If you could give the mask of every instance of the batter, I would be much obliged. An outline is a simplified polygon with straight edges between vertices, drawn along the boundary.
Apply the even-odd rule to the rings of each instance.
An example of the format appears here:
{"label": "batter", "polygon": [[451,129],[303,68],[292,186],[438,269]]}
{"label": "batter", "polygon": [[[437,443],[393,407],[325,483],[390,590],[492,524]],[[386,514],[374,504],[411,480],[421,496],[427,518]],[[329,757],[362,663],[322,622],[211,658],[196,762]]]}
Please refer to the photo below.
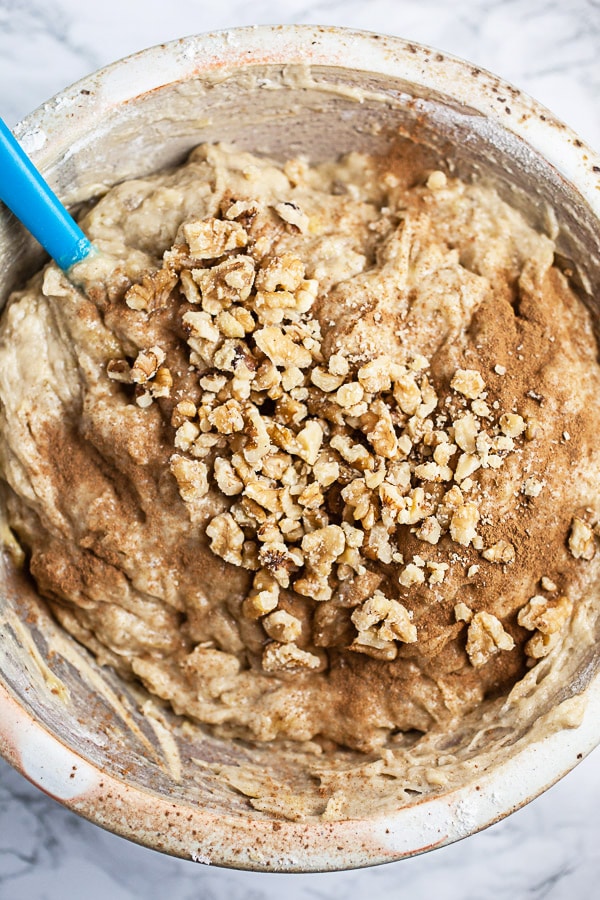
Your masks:
{"label": "batter", "polygon": [[282,738],[375,752],[400,732],[443,731],[486,699],[504,695],[539,659],[558,652],[574,610],[598,580],[595,528],[600,514],[599,373],[588,314],[554,263],[553,241],[536,232],[488,186],[461,182],[402,159],[377,159],[357,154],[315,168],[295,159],[282,165],[219,145],[198,147],[177,170],[117,185],[86,216],[81,225],[102,254],[76,271],[77,290],[52,263],[9,301],[0,330],[0,458],[11,525],[25,549],[31,574],[62,625],[106,663],[222,736],[264,741]]}

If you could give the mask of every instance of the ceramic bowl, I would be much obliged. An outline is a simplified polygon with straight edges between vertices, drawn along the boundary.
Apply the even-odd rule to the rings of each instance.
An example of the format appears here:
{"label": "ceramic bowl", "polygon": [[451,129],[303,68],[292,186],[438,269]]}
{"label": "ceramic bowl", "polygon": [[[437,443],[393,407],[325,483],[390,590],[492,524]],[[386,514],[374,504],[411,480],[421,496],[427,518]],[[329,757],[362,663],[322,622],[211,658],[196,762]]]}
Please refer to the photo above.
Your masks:
{"label": "ceramic bowl", "polygon": [[[496,77],[468,63],[401,39],[332,28],[290,26],[251,28],[190,37],[150,49],[116,63],[62,92],[17,126],[16,134],[65,203],[76,206],[116,182],[179,162],[198,142],[219,140],[280,158],[303,152],[315,162],[354,149],[388,153],[406,135],[423,143],[443,166],[464,177],[491,177],[501,192],[540,228],[549,228],[556,213],[558,256],[570,265],[594,315],[600,280],[600,160],[542,106]],[[2,561],[0,669],[0,750],[7,760],[44,791],[93,822],[144,845],[199,862],[258,870],[301,871],[345,869],[395,860],[452,842],[486,827],[532,799],[576,765],[600,741],[600,683],[594,646],[572,651],[552,689],[540,686],[519,729],[498,735],[489,727],[484,744],[474,743],[464,781],[346,821],[289,821],[252,808],[245,796],[223,785],[215,773],[220,766],[255,766],[286,784],[290,758],[277,746],[261,748],[211,737],[152,704],[140,688],[120,681],[59,629],[8,551]],[[0,301],[40,263],[40,252],[4,209],[0,213]],[[445,735],[437,754],[463,753],[460,737]]]}

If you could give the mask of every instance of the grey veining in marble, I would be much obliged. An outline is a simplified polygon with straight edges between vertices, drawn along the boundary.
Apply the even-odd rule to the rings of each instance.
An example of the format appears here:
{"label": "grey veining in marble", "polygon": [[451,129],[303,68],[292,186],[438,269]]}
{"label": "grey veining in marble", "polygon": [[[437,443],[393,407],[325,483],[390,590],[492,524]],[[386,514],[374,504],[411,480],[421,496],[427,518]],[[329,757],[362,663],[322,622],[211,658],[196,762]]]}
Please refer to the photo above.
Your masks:
{"label": "grey veining in marble", "polygon": [[[600,751],[595,752],[564,780],[532,804],[492,828],[461,843],[412,860],[365,871],[313,876],[273,876],[212,869],[165,857],[117,838],[82,820],[45,796],[0,760],[0,900],[164,900],[276,900],[331,900],[368,895],[379,898],[434,898],[438,900],[595,900],[600,894]],[[500,74],[545,103],[596,149],[600,149],[600,5],[597,0],[368,0],[222,0],[219,4],[193,0],[104,0],[100,3],[78,3],[73,0],[0,0],[0,113],[12,124],[71,82],[102,65],[141,48],[190,33],[242,25],[281,22],[336,24],[398,34],[467,58]]]}
{"label": "grey veining in marble", "polygon": [[594,753],[553,789],[505,821],[462,842],[424,856],[373,869],[318,875],[264,875],[206,868],[187,862],[168,858],[115,837],[76,817],[31,786],[4,763],[0,763],[0,900],[125,900],[134,896],[150,900],[260,900],[337,900],[370,894],[380,900],[404,897],[444,900],[567,900],[593,900],[599,896],[600,872],[598,801],[600,794],[600,761]]}
{"label": "grey veining in marble", "polygon": [[255,0],[223,0],[219,5],[198,0],[164,2],[160,0],[107,0],[94,4],[79,4],[72,0],[0,0],[0,87],[4,117],[12,123],[69,83],[100,66],[149,45],[192,33],[242,25],[282,22],[333,24],[389,32],[435,46],[469,59],[509,79],[547,105],[593,145],[600,146],[600,110],[596,99],[600,88],[600,6],[596,0],[458,0],[354,0]]}

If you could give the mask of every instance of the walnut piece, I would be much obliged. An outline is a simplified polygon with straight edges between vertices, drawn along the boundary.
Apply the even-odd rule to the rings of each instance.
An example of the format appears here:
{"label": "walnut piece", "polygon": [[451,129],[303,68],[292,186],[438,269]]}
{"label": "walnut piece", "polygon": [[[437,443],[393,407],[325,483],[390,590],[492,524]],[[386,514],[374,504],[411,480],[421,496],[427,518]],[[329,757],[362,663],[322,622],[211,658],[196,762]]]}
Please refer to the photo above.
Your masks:
{"label": "walnut piece", "polygon": [[300,620],[284,610],[278,609],[265,617],[262,621],[263,626],[268,635],[273,639],[282,643],[289,643],[297,640],[300,636],[302,628]]}
{"label": "walnut piece", "polygon": [[501,650],[509,651],[513,649],[515,645],[513,638],[505,631],[499,619],[495,616],[482,610],[474,615],[468,627],[466,650],[472,665],[477,668],[482,666],[490,660],[492,656]]}
{"label": "walnut piece", "polygon": [[482,552],[482,556],[486,559],[491,562],[502,564],[508,564],[514,561],[515,557],[515,549],[513,545],[505,540],[500,540]]}
{"label": "walnut piece", "polygon": [[474,615],[471,609],[463,602],[459,601],[454,608],[455,617],[457,622],[463,622],[470,623],[472,620]]}
{"label": "walnut piece", "polygon": [[559,641],[560,634],[571,615],[573,608],[573,603],[566,597],[561,597],[556,600],[551,600],[541,595],[536,595],[521,609],[518,615],[518,624],[527,629],[536,632],[530,640],[525,644],[525,651],[527,655],[535,659],[544,658]]}
{"label": "walnut piece", "polygon": [[202,461],[188,459],[175,453],[171,458],[170,463],[171,471],[176,479],[179,492],[190,513],[191,518],[194,523],[198,520],[203,498],[207,495],[209,488],[207,467]]}
{"label": "walnut piece", "polygon": [[468,546],[473,540],[476,534],[476,529],[479,519],[479,511],[477,506],[474,502],[468,501],[461,506],[453,513],[450,524],[450,533],[453,539],[464,546]]}
{"label": "walnut piece", "polygon": [[577,559],[591,560],[595,555],[596,550],[593,531],[587,523],[576,515],[572,520],[568,543],[569,549],[572,555]]}
{"label": "walnut piece", "polygon": [[471,369],[458,369],[452,379],[450,384],[453,389],[459,393],[470,399],[476,399],[482,393],[485,388],[485,383],[481,375],[478,371]]}
{"label": "walnut piece", "polygon": [[217,258],[232,250],[245,247],[248,241],[248,236],[244,228],[238,222],[215,219],[191,221],[183,225],[183,235],[194,257],[198,259],[212,259]]}
{"label": "walnut piece", "polygon": [[375,590],[372,596],[364,601],[352,614],[351,619],[358,633],[349,649],[380,659],[393,660],[397,655],[398,649],[395,642],[412,643],[417,642],[417,630],[411,619],[411,615],[404,605],[396,600],[387,598],[380,590]]}
{"label": "walnut piece", "polygon": [[294,203],[290,201],[285,201],[275,205],[274,208],[280,217],[289,224],[295,227],[301,232],[307,232],[309,225],[309,217]]}
{"label": "walnut piece", "polygon": [[125,295],[125,303],[131,309],[142,312],[153,312],[166,306],[170,299],[171,293],[177,283],[178,275],[166,268],[162,268],[156,272],[144,275],[141,283],[132,285]]}
{"label": "walnut piece", "polygon": [[318,656],[300,648],[294,643],[281,643],[274,641],[266,646],[262,658],[262,666],[265,672],[294,671],[303,671],[321,668],[321,661]]}
{"label": "walnut piece", "polygon": [[228,512],[213,517],[206,529],[206,534],[211,539],[210,547],[213,553],[227,562],[237,566],[242,566],[242,557],[241,553],[245,538],[243,531]]}
{"label": "walnut piece", "polygon": [[141,351],[138,355],[131,369],[130,375],[131,381],[137,384],[144,384],[155,376],[165,360],[166,356],[165,352],[158,346],[154,346],[145,351]]}

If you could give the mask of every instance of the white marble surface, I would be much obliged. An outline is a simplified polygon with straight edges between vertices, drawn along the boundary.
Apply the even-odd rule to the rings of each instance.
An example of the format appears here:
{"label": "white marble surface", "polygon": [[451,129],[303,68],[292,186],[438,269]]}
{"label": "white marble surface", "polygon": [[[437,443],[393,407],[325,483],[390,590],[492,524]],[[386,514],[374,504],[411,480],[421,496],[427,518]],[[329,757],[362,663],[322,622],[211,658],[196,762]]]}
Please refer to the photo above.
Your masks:
{"label": "white marble surface", "polygon": [[[0,900],[124,900],[141,897],[145,900],[264,900],[284,895],[288,900],[333,899],[370,893],[378,898],[404,897],[455,900],[594,898],[600,897],[600,751],[596,751],[556,787],[509,819],[461,843],[415,859],[370,870],[326,875],[262,875],[210,869],[165,857],[122,840],[87,823],[46,797],[0,761]],[[148,45],[195,32],[255,23],[291,22],[346,25],[397,34],[467,58],[500,74],[545,103],[594,147],[600,151],[600,5],[597,0],[295,0],[221,0],[216,4],[197,0],[108,0],[88,5],[69,0],[0,0],[0,113],[11,124],[72,81],[113,60]]]}

